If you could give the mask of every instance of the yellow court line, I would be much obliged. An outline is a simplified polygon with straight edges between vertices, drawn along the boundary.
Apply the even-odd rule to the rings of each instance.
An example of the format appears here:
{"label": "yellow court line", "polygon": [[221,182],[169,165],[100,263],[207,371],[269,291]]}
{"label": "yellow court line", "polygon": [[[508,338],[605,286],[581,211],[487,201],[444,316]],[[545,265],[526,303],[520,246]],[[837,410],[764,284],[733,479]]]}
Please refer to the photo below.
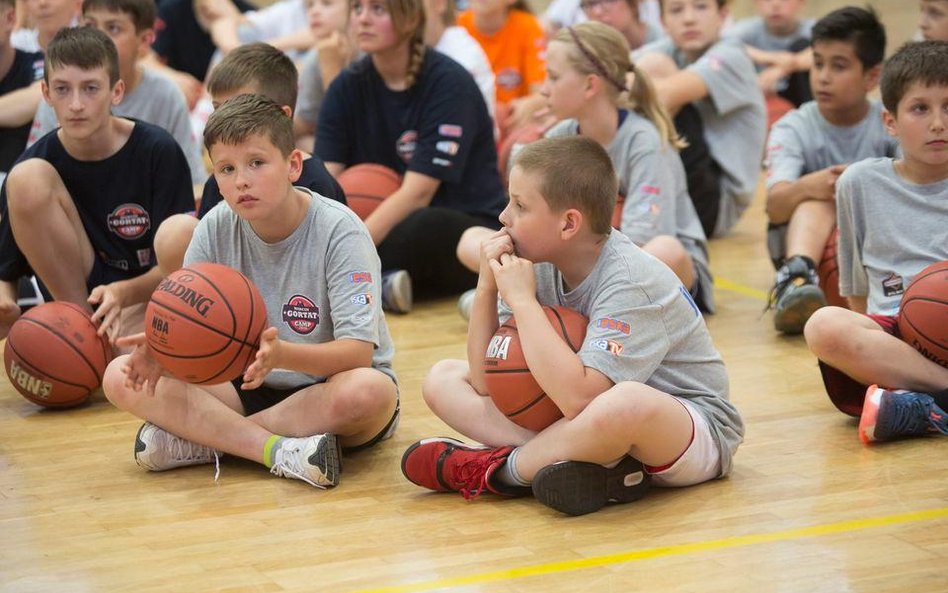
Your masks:
{"label": "yellow court line", "polygon": [[350,593],[411,593],[546,575],[603,566],[738,547],[850,532],[867,529],[948,518],[948,507],[876,517],[851,520],[773,532],[745,535],[706,541],[650,548],[594,557],[535,565],[484,573],[466,575],[378,588],[355,591]]}
{"label": "yellow court line", "polygon": [[715,287],[719,289],[736,293],[754,299],[766,302],[770,300],[767,292],[757,289],[719,277],[715,277],[714,282]]}

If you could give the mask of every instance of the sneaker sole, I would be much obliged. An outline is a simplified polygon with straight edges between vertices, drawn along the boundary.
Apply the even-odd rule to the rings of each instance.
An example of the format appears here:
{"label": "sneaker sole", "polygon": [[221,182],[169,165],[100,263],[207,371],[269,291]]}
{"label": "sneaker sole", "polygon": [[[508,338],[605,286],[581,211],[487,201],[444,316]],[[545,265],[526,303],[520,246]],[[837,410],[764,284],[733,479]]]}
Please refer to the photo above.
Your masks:
{"label": "sneaker sole", "polygon": [[[643,497],[650,487],[651,477],[641,469],[641,464],[630,458],[637,466],[632,466],[624,460],[620,465],[627,464],[632,471],[615,471],[593,463],[570,461],[556,463],[542,468],[535,476],[532,484],[533,494],[538,501],[562,513],[574,516],[584,515],[599,510],[609,502],[628,503]],[[630,478],[630,483],[626,483],[626,478]]]}
{"label": "sneaker sole", "polygon": [[315,480],[318,485],[327,487],[332,486],[336,486],[339,484],[341,471],[341,451],[338,439],[335,434],[327,433],[324,439],[321,440],[316,451],[307,458],[308,464],[323,468],[324,478]]}
{"label": "sneaker sole", "polygon": [[[461,441],[448,437],[434,437],[420,440],[411,445],[403,454],[400,465],[403,476],[412,483],[423,488],[430,489],[427,485],[419,483],[411,479],[406,469],[406,463],[411,454],[418,448],[423,445],[435,442],[446,443],[456,448],[472,450],[487,449],[487,447],[473,447]],[[441,480],[441,472],[444,455],[442,455],[438,462],[436,469],[438,481],[444,490],[435,490],[439,492],[455,492]]]}
{"label": "sneaker sole", "polygon": [[865,396],[862,413],[860,419],[858,430],[859,437],[862,443],[867,445],[876,442],[874,434],[877,420],[880,402],[881,392],[877,385],[873,385],[868,388]]}
{"label": "sneaker sole", "polygon": [[146,446],[141,437],[142,433],[148,424],[143,422],[136,434],[133,456],[138,466],[148,471],[157,471],[146,465],[139,459],[139,454],[145,452]]}
{"label": "sneaker sole", "polygon": [[805,325],[814,312],[827,304],[823,292],[816,286],[808,285],[797,288],[788,298],[781,309],[776,312],[774,318],[774,327],[783,334],[794,335],[802,333]]}

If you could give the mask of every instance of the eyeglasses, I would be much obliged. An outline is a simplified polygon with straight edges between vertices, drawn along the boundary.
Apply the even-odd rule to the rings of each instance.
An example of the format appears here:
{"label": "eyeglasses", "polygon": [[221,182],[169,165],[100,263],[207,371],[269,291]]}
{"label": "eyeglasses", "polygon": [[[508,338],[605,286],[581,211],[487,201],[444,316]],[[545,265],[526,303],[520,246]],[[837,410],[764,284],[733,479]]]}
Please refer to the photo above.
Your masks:
{"label": "eyeglasses", "polygon": [[591,12],[598,7],[599,8],[605,8],[613,5],[620,0],[581,0],[580,5],[581,9],[585,12]]}

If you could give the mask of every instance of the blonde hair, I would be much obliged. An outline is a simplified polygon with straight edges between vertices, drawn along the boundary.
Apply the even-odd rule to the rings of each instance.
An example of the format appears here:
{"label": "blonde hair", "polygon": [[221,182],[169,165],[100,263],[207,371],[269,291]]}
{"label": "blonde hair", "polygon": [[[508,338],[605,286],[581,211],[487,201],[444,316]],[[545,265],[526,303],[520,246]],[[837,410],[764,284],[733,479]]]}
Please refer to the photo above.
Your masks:
{"label": "blonde hair", "polygon": [[[658,100],[654,86],[646,73],[636,68],[630,57],[630,48],[624,36],[612,27],[598,22],[585,22],[574,26],[560,29],[551,40],[570,46],[567,55],[570,66],[579,73],[597,75],[606,82],[605,91],[617,105],[633,110],[649,120],[657,128],[662,143],[680,150],[687,145],[678,134],[668,113]],[[627,73],[633,73],[632,88],[628,88]]]}
{"label": "blonde hair", "polygon": [[426,48],[424,40],[426,17],[422,0],[386,0],[386,7],[391,17],[394,28],[401,39],[408,38],[410,42],[409,53],[409,61],[406,81],[409,88],[416,82],[422,68]]}

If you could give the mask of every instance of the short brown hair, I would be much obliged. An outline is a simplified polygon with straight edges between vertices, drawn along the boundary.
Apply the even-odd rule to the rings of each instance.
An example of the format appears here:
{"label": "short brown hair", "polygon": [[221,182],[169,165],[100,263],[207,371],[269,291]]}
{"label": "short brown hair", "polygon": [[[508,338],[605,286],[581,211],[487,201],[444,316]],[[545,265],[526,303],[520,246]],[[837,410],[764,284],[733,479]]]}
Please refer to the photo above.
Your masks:
{"label": "short brown hair", "polygon": [[898,105],[911,85],[919,83],[927,87],[936,86],[948,86],[948,41],[921,41],[906,43],[884,63],[880,84],[882,103],[891,114],[896,115]]}
{"label": "short brown hair", "polygon": [[102,9],[110,12],[128,14],[137,33],[154,28],[156,17],[156,6],[154,0],[84,0],[82,4],[82,15],[91,10]]}
{"label": "short brown hair", "polygon": [[44,78],[48,85],[49,79],[49,73],[51,69],[75,66],[85,71],[89,71],[101,67],[108,71],[110,86],[114,86],[119,80],[119,70],[117,50],[111,39],[104,33],[93,27],[87,26],[81,27],[67,27],[59,30],[48,45],[45,59]]}
{"label": "short brown hair", "polygon": [[227,54],[211,71],[207,86],[210,95],[228,94],[249,85],[255,86],[258,92],[265,95],[281,106],[285,105],[295,110],[298,91],[298,73],[291,59],[281,51],[261,41],[240,46]]}
{"label": "short brown hair", "polygon": [[272,144],[278,148],[284,157],[289,156],[295,147],[292,121],[283,110],[281,106],[268,97],[258,94],[247,94],[235,97],[227,101],[211,114],[204,129],[204,143],[209,153],[213,146],[219,143],[234,145],[241,143],[250,136],[259,134],[267,137]]}
{"label": "short brown hair", "polygon": [[515,157],[514,166],[519,167],[525,172],[539,174],[541,178],[539,190],[551,209],[558,212],[571,208],[577,208],[586,218],[592,231],[599,234],[608,234],[611,229],[611,222],[618,194],[618,180],[610,158],[604,148],[595,141],[580,135],[542,139],[528,144]]}

